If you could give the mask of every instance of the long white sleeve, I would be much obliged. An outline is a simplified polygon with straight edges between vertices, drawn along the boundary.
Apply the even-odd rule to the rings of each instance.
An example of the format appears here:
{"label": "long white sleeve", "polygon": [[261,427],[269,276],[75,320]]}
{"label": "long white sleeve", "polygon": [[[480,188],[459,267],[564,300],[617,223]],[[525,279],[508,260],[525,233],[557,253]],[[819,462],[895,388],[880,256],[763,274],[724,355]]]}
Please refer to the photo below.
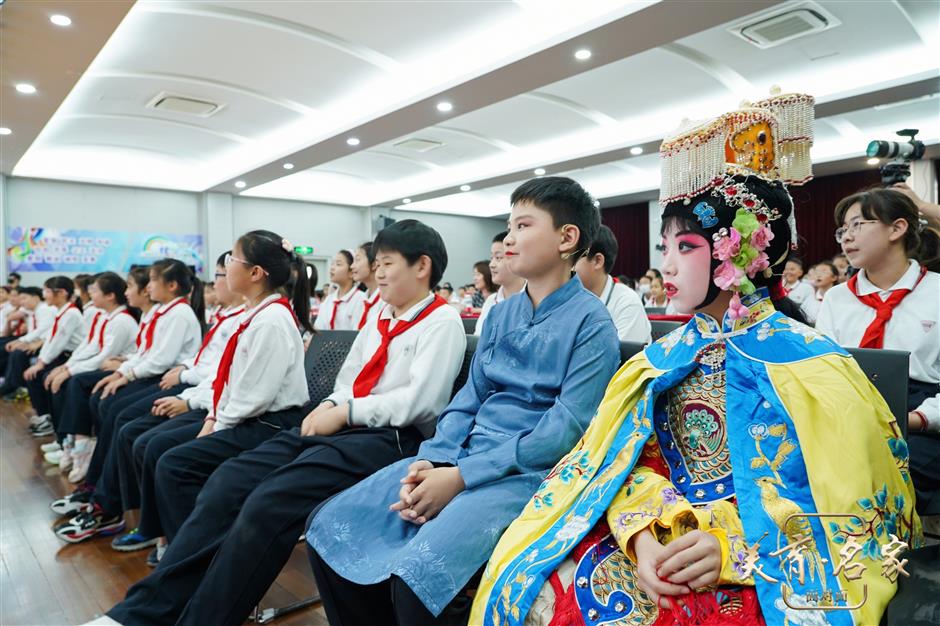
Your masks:
{"label": "long white sleeve", "polygon": [[[74,353],[66,365],[70,374],[75,375],[99,369],[106,359],[125,355],[133,350],[138,329],[137,324],[133,317],[124,312],[124,306],[112,313],[108,322],[104,327],[104,319],[99,319],[99,325],[91,342],[86,342]],[[99,351],[98,344],[103,326],[104,336],[101,349]]]}
{"label": "long white sleeve", "polygon": [[55,308],[44,303],[40,303],[32,314],[34,315],[36,326],[33,330],[20,337],[20,340],[27,343],[41,339],[45,337],[51,329],[56,313]]}
{"label": "long white sleeve", "polygon": [[126,376],[130,372],[131,378],[140,379],[160,375],[185,359],[194,355],[201,345],[201,327],[192,309],[187,305],[180,305],[173,308],[154,322],[154,334],[153,345],[145,352],[136,354],[120,366],[118,371]]}
{"label": "long white sleeve", "polygon": [[63,352],[75,350],[81,343],[81,335],[84,324],[84,320],[80,311],[75,308],[69,308],[62,313],[57,325],[53,324],[57,331],[52,337],[52,328],[43,344],[38,355],[39,360],[46,364],[50,363],[60,356]]}

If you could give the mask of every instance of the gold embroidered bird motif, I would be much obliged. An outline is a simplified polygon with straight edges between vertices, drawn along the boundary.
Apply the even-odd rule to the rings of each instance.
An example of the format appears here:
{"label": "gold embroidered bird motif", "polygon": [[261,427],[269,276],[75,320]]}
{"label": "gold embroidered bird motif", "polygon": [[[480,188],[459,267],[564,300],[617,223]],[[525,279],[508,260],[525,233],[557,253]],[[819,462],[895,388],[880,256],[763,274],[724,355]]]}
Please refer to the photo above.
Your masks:
{"label": "gold embroidered bird motif", "polygon": [[765,476],[754,480],[760,489],[762,506],[764,510],[785,537],[787,546],[808,538],[802,545],[802,552],[806,559],[807,569],[811,580],[815,581],[816,572],[820,573],[820,581],[824,591],[826,587],[826,579],[824,571],[824,560],[817,547],[809,520],[799,506],[791,500],[780,496],[777,486],[777,482],[773,477]]}

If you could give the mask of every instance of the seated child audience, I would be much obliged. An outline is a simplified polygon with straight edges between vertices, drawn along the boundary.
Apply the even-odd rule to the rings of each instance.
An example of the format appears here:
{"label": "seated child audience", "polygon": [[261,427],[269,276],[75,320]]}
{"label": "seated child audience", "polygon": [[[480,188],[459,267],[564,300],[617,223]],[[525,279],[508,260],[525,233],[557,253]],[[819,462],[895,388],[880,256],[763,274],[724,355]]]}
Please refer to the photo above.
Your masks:
{"label": "seated child audience", "polygon": [[486,299],[496,291],[496,286],[493,281],[488,261],[479,261],[473,264],[473,291],[471,295],[471,313],[475,314],[479,314]]}
{"label": "seated child audience", "polygon": [[[6,396],[14,393],[26,383],[22,375],[29,366],[30,358],[39,352],[44,338],[51,329],[56,315],[56,308],[44,301],[45,291],[35,287],[23,287],[19,291],[20,314],[17,319],[16,338],[4,345],[4,353],[0,361],[5,366],[2,386],[0,384],[0,396]],[[37,433],[34,427],[33,434],[38,437],[46,435]],[[48,432],[48,426],[44,426],[42,430]]]}
{"label": "seated child audience", "polygon": [[603,301],[614,322],[620,341],[631,341],[645,344],[651,342],[651,326],[641,299],[633,290],[621,283],[614,281],[610,274],[616,259],[618,248],[617,240],[609,227],[602,225],[587,254],[577,261],[575,268],[583,285]]}
{"label": "seated child audience", "polygon": [[845,197],[835,208],[836,237],[852,266],[859,269],[847,282],[830,289],[822,304],[816,328],[843,346],[900,350],[911,353],[908,386],[908,448],[910,452],[910,467],[919,507],[925,506],[940,488],[940,273],[940,231],[923,221],[915,204],[909,196],[896,190],[874,189]]}
{"label": "seated child audience", "polygon": [[491,246],[491,257],[489,265],[492,282],[499,287],[497,291],[486,298],[475,326],[474,334],[480,336],[482,332],[484,321],[494,306],[507,298],[520,292],[524,288],[525,280],[515,274],[509,269],[508,260],[504,254],[504,247],[503,240],[509,231],[503,231],[494,236]]}
{"label": "seated child audience", "polygon": [[360,285],[363,292],[362,311],[356,330],[360,330],[375,321],[384,305],[375,274],[375,260],[372,248],[373,242],[365,242],[355,250],[353,263],[351,267],[351,273],[354,280]]}
{"label": "seated child audience", "polygon": [[572,275],[574,261],[588,250],[599,227],[599,215],[591,197],[574,180],[558,177],[541,177],[522,184],[512,193],[509,232],[504,241],[511,271],[528,282],[524,292],[506,300],[490,312],[471,366],[469,379],[440,417],[434,437],[421,445],[415,454],[381,470],[327,502],[312,519],[307,535],[311,548],[311,560],[328,619],[335,626],[386,624],[465,624],[470,599],[462,591],[489,556],[502,531],[534,493],[552,465],[583,433],[620,358],[616,330],[603,304]]}
{"label": "seated child audience", "polygon": [[[776,117],[770,107],[812,106],[812,98],[790,95],[682,131],[662,142],[664,278],[676,287],[673,300],[678,311],[695,315],[692,320],[631,358],[612,381],[588,431],[554,469],[499,541],[476,592],[470,623],[489,625],[600,623],[657,624],[783,625],[794,622],[784,599],[815,610],[821,624],[832,616],[816,606],[858,606],[846,623],[878,625],[897,584],[882,575],[882,550],[895,537],[915,547],[921,539],[904,451],[887,406],[847,352],[817,332],[777,311],[794,305],[767,292],[797,237],[788,220],[794,206],[778,172],[803,182],[809,174],[808,146],[778,144]],[[734,152],[727,167],[701,153],[753,132],[762,133],[768,146],[761,155]],[[849,537],[858,542],[860,571],[839,575],[840,553]],[[801,545],[806,569],[796,569],[783,546]],[[771,156],[787,150],[787,168],[778,170]],[[826,592],[847,594],[845,600],[810,600]],[[715,169],[688,172],[689,163],[703,167],[712,162]],[[375,560],[375,542],[362,549]],[[696,190],[699,181],[710,181],[707,190]],[[869,513],[877,505],[886,515]]]}
{"label": "seated child audience", "polygon": [[363,293],[352,276],[351,269],[354,259],[353,254],[347,250],[342,250],[334,256],[329,270],[332,289],[321,303],[315,326],[318,330],[358,330],[358,324],[361,318],[363,306]]}
{"label": "seated child audience", "polygon": [[[433,431],[434,421],[447,402],[463,359],[466,339],[457,312],[429,290],[446,269],[447,253],[437,232],[418,221],[402,220],[380,231],[370,251],[375,255],[375,278],[382,294],[382,309],[359,333],[338,375],[333,393],[308,414],[300,427],[282,431],[267,442],[222,464],[210,477],[185,523],[180,527],[155,573],[131,588],[125,600],[108,612],[110,617],[124,624],[242,624],[272,583],[289,556],[311,510],[332,495],[399,459],[413,455],[421,441]],[[223,596],[231,600],[220,613],[218,598]]]}

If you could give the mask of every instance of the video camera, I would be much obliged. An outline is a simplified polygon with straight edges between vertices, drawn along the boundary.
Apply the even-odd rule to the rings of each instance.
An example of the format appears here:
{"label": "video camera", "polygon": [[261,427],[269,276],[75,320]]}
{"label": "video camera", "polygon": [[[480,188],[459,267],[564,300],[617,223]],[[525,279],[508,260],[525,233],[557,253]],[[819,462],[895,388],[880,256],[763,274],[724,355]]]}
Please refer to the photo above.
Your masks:
{"label": "video camera", "polygon": [[896,132],[897,135],[910,138],[908,142],[901,142],[874,140],[869,143],[866,152],[867,156],[871,158],[888,158],[893,159],[880,168],[882,183],[885,187],[889,187],[897,183],[906,181],[911,175],[910,163],[923,157],[927,148],[924,143],[915,139],[919,129],[904,129]]}

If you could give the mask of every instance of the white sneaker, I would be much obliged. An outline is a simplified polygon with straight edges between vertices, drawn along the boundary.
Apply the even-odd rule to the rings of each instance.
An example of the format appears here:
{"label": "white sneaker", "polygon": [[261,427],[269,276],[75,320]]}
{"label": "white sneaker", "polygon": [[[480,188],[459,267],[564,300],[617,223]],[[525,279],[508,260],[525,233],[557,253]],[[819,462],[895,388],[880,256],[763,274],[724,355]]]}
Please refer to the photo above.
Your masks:
{"label": "white sneaker", "polygon": [[44,444],[40,446],[41,451],[45,453],[54,452],[62,450],[62,446],[56,441]]}
{"label": "white sneaker", "polygon": [[29,426],[37,426],[47,420],[51,420],[51,414],[44,414],[42,415],[34,415],[29,417]]}
{"label": "white sneaker", "polygon": [[57,451],[54,451],[45,453],[44,456],[45,461],[51,464],[55,465],[59,465],[62,457],[64,453],[61,449]]}
{"label": "white sneaker", "polygon": [[87,474],[96,443],[96,439],[87,439],[77,440],[72,451],[73,466],[68,476],[68,480],[74,484],[81,482]]}
{"label": "white sneaker", "polygon": [[65,446],[61,451],[61,456],[58,464],[61,472],[64,473],[69,471],[73,464],[73,458],[70,446]]}

